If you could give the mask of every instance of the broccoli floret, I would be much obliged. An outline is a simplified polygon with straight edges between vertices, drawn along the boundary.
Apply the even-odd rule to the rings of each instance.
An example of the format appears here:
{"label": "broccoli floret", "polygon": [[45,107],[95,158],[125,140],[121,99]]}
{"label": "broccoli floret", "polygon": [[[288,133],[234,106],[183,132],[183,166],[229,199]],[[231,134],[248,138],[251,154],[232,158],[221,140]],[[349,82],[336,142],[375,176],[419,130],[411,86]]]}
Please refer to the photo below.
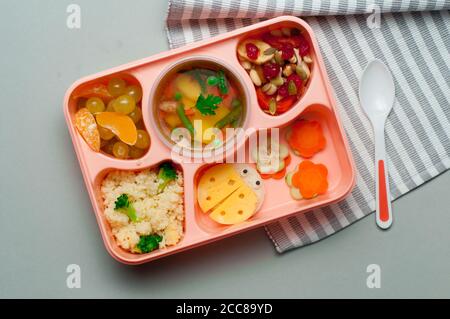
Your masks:
{"label": "broccoli floret", "polygon": [[162,238],[161,236],[154,234],[156,235],[152,235],[140,236],[140,239],[137,245],[137,248],[143,253],[147,253],[159,248],[159,243],[161,242]]}
{"label": "broccoli floret", "polygon": [[177,178],[177,174],[175,168],[168,162],[161,164],[159,168],[158,178],[160,181],[160,183],[158,187],[158,191],[159,193],[163,191],[170,181],[174,180]]}
{"label": "broccoli floret", "polygon": [[122,211],[129,217],[131,221],[136,222],[137,220],[136,212],[133,206],[130,202],[127,194],[122,194],[116,199],[115,204],[115,210]]}

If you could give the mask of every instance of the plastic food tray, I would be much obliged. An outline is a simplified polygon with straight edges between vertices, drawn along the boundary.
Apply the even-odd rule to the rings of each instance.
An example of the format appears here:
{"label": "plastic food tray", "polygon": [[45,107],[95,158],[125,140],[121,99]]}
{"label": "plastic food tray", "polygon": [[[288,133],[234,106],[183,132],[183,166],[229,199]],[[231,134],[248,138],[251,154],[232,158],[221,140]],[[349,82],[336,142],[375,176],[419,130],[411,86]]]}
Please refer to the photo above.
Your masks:
{"label": "plastic food tray", "polygon": [[[333,93],[317,42],[309,25],[299,18],[288,16],[282,16],[246,27],[209,39],[177,49],[165,52],[85,77],[77,81],[67,90],[64,101],[64,111],[67,124],[101,233],[107,250],[116,260],[128,264],[139,264],[189,249],[257,227],[273,222],[279,219],[337,202],[343,199],[353,188],[355,181],[355,170],[351,154],[338,113]],[[270,179],[264,180],[266,195],[262,208],[247,221],[233,226],[218,225],[199,209],[196,197],[196,184],[200,173],[212,163],[174,163],[182,170],[184,177],[184,197],[185,211],[184,234],[178,244],[145,254],[133,254],[122,249],[116,243],[102,209],[103,203],[100,187],[102,181],[107,173],[113,170],[140,170],[154,167],[164,161],[172,160],[170,148],[163,142],[152,118],[153,114],[152,107],[153,95],[159,79],[169,68],[184,59],[191,59],[195,57],[209,59],[223,65],[241,81],[247,101],[247,114],[244,127],[263,128],[279,127],[281,140],[283,143],[285,128],[297,118],[315,119],[321,123],[327,142],[327,147],[312,158],[312,162],[325,164],[329,171],[328,179],[329,187],[327,193],[310,200],[293,200],[284,179],[278,180]],[[144,124],[151,138],[150,150],[141,158],[136,160],[119,160],[105,154],[92,151],[78,132],[74,124],[74,116],[77,106],[70,96],[76,88],[89,83],[106,82],[111,76],[119,75],[129,81],[141,84],[143,92],[142,107]],[[305,93],[289,111],[277,116],[268,115],[260,109],[253,83],[239,62],[236,51],[239,42],[250,36],[282,27],[298,27],[310,43],[313,62],[309,83]],[[291,153],[292,160],[286,171],[291,171],[302,159]]]}

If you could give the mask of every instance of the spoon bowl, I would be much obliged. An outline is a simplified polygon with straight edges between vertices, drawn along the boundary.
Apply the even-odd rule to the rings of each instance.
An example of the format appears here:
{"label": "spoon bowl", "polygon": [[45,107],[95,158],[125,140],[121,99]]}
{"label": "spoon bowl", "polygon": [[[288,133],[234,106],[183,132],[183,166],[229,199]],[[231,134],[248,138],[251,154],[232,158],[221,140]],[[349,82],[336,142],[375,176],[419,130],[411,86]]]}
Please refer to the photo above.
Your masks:
{"label": "spoon bowl", "polygon": [[395,85],[390,71],[382,61],[375,59],[370,62],[366,67],[360,80],[359,95],[361,104],[366,114],[369,118],[381,116],[387,117],[393,107],[395,96]]}

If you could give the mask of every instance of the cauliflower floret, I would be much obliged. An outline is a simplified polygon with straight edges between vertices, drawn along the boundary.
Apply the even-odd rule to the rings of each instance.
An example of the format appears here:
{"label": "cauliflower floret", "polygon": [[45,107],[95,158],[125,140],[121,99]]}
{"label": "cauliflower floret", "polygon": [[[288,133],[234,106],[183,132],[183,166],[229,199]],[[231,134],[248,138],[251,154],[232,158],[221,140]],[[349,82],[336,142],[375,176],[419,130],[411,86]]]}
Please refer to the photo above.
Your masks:
{"label": "cauliflower floret", "polygon": [[153,230],[157,231],[159,230],[163,230],[169,225],[170,219],[169,219],[166,211],[158,207],[154,209],[149,212],[150,220],[151,225]]}
{"label": "cauliflower floret", "polygon": [[139,235],[148,235],[152,233],[152,230],[151,223],[147,221],[144,221],[140,222],[135,225],[136,231]]}
{"label": "cauliflower floret", "polygon": [[130,225],[120,228],[119,227],[115,233],[115,235],[118,245],[127,250],[129,250],[134,249],[134,248],[138,243],[140,239],[139,235],[137,234],[135,229],[136,228],[131,225]]}
{"label": "cauliflower floret", "polygon": [[169,246],[174,245],[180,240],[182,227],[181,226],[174,223],[172,223],[168,225],[164,231],[163,237],[165,241],[165,243],[164,244]]}
{"label": "cauliflower floret", "polygon": [[105,214],[106,218],[110,224],[111,227],[114,228],[126,226],[129,224],[129,219],[127,215],[121,212],[117,211],[113,209],[106,209]]}

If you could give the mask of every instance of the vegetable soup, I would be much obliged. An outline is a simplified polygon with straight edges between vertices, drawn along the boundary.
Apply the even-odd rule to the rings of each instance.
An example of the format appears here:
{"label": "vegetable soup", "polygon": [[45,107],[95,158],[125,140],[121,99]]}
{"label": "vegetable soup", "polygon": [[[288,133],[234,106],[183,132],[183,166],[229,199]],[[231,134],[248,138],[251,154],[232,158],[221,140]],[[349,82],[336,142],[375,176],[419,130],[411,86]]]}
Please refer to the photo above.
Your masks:
{"label": "vegetable soup", "polygon": [[164,135],[169,136],[177,129],[184,128],[191,145],[205,146],[210,145],[216,147],[221,146],[227,137],[225,129],[242,127],[246,109],[245,100],[242,89],[235,76],[222,67],[210,61],[197,61],[182,65],[165,75],[159,86],[155,96],[155,116]]}

